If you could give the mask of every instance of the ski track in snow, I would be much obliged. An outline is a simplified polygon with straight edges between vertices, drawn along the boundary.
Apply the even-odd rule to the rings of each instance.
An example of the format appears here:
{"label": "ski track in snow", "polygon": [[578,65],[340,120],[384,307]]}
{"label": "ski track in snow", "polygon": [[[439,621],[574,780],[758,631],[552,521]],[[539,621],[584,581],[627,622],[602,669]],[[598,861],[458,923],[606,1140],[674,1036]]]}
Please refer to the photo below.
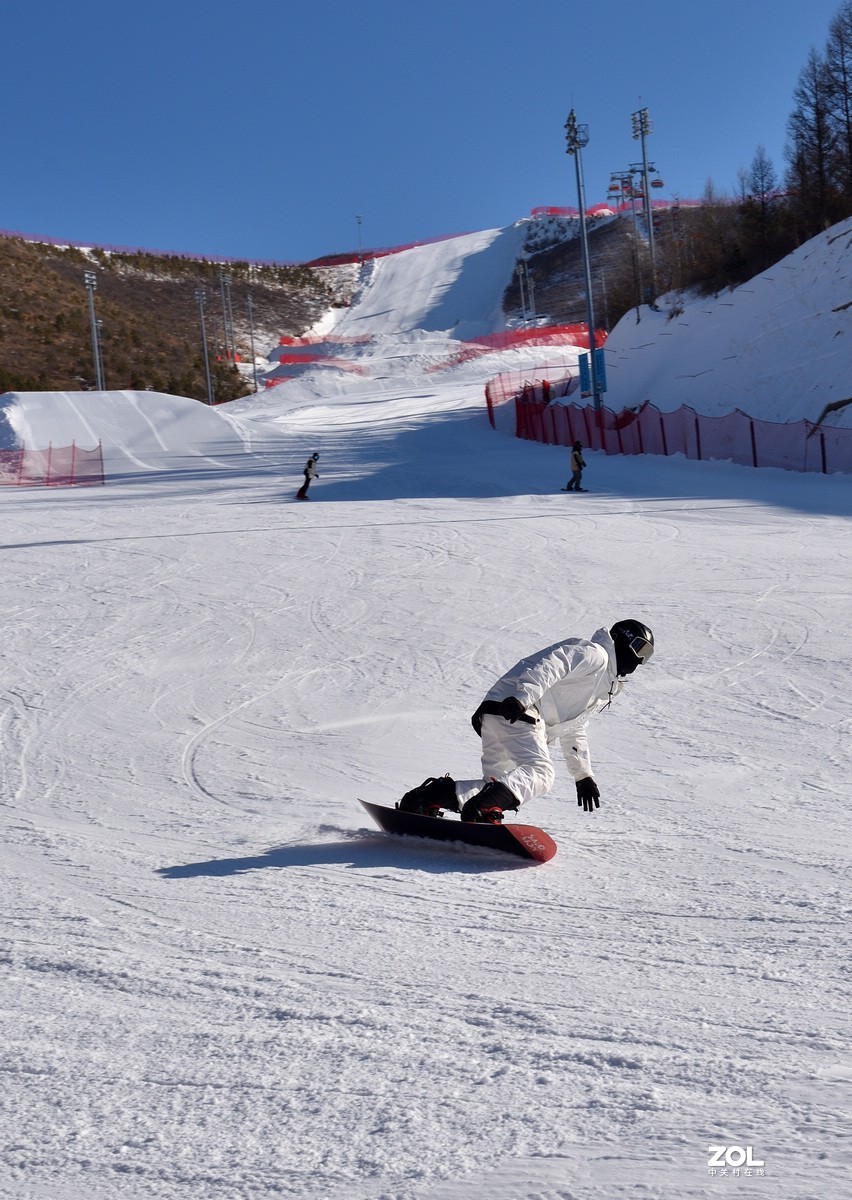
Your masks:
{"label": "ski track in snow", "polygon": [[[259,1200],[604,1200],[632,1196],[842,1200],[849,1175],[848,816],[850,552],[848,480],[671,460],[589,457],[588,496],[564,497],[565,450],[519,442],[488,429],[472,367],[425,385],[419,359],[406,379],[402,338],[394,367],[376,350],[377,383],[324,386],[310,375],[282,396],[198,416],[176,400],[171,429],[202,422],[199,454],[151,429],[136,403],[103,402],[118,473],[104,489],[4,491],[4,674],[0,691],[3,939],[0,943],[0,1195],[11,1200]],[[560,852],[546,867],[382,834],[370,827],[355,797],[387,803],[431,773],[474,774],[479,752],[468,718],[492,680],[529,650],[632,614],[650,621],[659,652],[589,729],[602,810],[585,817],[562,763],[553,792],[522,814],[554,835]],[[710,1176],[708,1146],[752,1146],[766,1174]],[[323,457],[311,504],[292,504],[302,461],[318,445]],[[453,280],[436,303],[468,294]]]}

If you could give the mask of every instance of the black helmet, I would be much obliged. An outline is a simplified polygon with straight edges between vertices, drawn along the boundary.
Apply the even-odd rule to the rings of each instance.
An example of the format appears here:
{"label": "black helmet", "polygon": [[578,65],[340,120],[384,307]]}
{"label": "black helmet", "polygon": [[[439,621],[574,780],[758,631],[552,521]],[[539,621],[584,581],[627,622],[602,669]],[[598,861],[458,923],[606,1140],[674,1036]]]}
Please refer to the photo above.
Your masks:
{"label": "black helmet", "polygon": [[628,619],[617,622],[610,630],[615,646],[617,669],[617,675],[622,676],[632,674],[640,664],[648,662],[654,651],[654,638],[650,629],[640,621]]}
{"label": "black helmet", "polygon": [[314,452],[312,456],[311,456],[314,460],[318,460],[319,456],[320,458],[319,452]]}

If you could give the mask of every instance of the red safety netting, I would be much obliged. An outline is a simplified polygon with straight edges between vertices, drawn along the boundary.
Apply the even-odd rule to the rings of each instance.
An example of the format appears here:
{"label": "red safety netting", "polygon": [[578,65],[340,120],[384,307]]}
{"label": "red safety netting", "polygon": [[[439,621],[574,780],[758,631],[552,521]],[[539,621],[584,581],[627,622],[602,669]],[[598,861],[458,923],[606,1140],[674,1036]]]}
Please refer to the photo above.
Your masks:
{"label": "red safety netting", "polygon": [[326,344],[331,345],[362,345],[376,341],[373,334],[354,335],[350,336],[344,335],[330,334],[328,335],[308,335],[296,336],[282,335],[279,339],[279,345],[294,347],[303,346],[307,347]]}
{"label": "red safety netting", "polygon": [[0,486],[73,486],[105,484],[103,457],[101,442],[93,450],[85,450],[73,444],[62,448],[50,446],[46,449],[22,449],[0,451]]}
{"label": "red safety netting", "polygon": [[[518,437],[543,443],[570,446],[576,439],[592,449],[624,454],[682,454],[689,459],[730,461],[743,465],[825,473],[852,472],[852,430],[815,424],[807,420],[779,424],[754,418],[738,410],[721,417],[703,416],[685,405],[673,412],[663,413],[649,403],[617,413],[604,407],[597,413],[592,406],[565,405],[546,400],[531,383],[515,392],[515,432]],[[496,424],[493,402],[488,390],[495,381],[490,381],[485,390],[492,424]]]}
{"label": "red safety netting", "polygon": [[[492,352],[526,346],[574,346],[588,350],[587,324],[581,323],[570,325],[558,325],[509,330],[461,342],[461,349],[444,362],[427,368],[430,373],[444,370]],[[602,330],[595,330],[595,345],[599,348],[604,344],[607,334]],[[568,364],[563,364],[560,369],[563,373],[568,370]],[[527,368],[536,371],[544,368]]]}
{"label": "red safety netting", "polygon": [[485,392],[490,422],[495,428],[514,433],[517,429],[517,416],[514,401],[519,397],[524,397],[528,402],[549,405],[552,401],[563,400],[578,390],[580,381],[577,376],[570,375],[567,364],[555,364],[550,366],[537,366],[529,369],[503,372],[486,383]]}

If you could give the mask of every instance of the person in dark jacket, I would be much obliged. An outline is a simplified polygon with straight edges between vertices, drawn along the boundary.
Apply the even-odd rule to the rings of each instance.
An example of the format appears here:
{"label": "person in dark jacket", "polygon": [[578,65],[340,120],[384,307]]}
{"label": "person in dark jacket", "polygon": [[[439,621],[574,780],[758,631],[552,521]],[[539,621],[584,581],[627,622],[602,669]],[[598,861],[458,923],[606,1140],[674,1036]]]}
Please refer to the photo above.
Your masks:
{"label": "person in dark jacket", "polygon": [[581,487],[582,470],[587,466],[582,455],[582,445],[580,441],[575,441],[572,448],[571,463],[572,476],[567,485],[563,490],[568,491],[587,491]]}
{"label": "person in dark jacket", "polygon": [[309,498],[307,495],[311,480],[319,476],[316,468],[316,464],[319,458],[319,453],[315,452],[308,460],[303,471],[304,477],[304,483],[297,493],[296,498],[300,500],[305,500]]}

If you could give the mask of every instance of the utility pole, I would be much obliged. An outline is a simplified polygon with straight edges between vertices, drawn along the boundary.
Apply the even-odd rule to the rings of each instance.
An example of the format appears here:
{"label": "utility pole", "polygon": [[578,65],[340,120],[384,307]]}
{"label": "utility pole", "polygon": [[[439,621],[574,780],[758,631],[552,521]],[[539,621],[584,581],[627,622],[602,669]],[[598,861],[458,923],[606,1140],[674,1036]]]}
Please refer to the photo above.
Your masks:
{"label": "utility pole", "polygon": [[574,157],[575,163],[581,238],[583,269],[586,298],[586,304],[589,350],[590,381],[596,418],[600,418],[601,397],[596,366],[595,325],[588,241],[585,212],[585,200],[581,150],[589,143],[588,125],[578,125],[573,108],[565,124],[567,149],[566,153]]}
{"label": "utility pole", "polygon": [[203,353],[207,392],[207,403],[212,406],[213,402],[213,393],[209,361],[205,319],[205,293],[204,289],[199,287],[195,291],[195,297],[199,307]]}
{"label": "utility pole", "polygon": [[104,390],[101,353],[99,344],[98,325],[95,313],[94,300],[94,295],[97,285],[96,275],[94,271],[84,271],[84,284],[88,293],[88,302],[91,326],[92,345],[96,379],[96,388],[100,391]]}

